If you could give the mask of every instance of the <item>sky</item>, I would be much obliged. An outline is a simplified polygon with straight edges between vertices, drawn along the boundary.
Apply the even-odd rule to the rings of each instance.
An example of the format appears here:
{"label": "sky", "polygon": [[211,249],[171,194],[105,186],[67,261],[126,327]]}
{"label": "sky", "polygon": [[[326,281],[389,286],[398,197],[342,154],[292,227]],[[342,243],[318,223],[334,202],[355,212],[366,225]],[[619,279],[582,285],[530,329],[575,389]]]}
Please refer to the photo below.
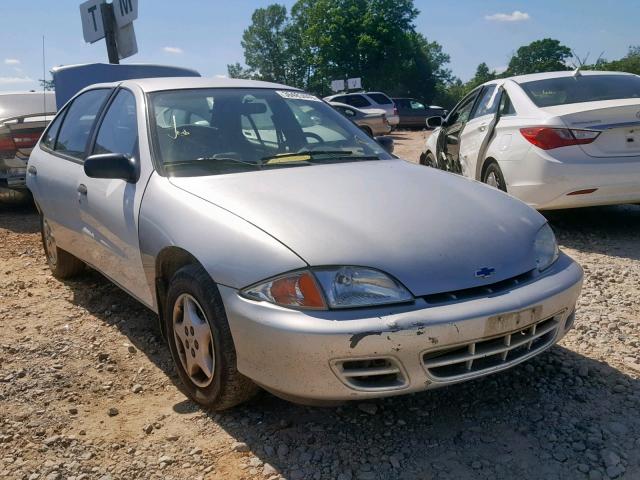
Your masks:
{"label": "sky", "polygon": [[[520,46],[545,37],[555,38],[573,49],[581,58],[587,55],[592,62],[604,51],[604,58],[613,59],[623,56],[630,45],[640,45],[637,22],[640,17],[640,0],[616,0],[604,3],[600,0],[538,0],[534,1],[462,0],[451,1],[414,0],[420,14],[415,23],[416,29],[430,40],[439,42],[451,58],[449,68],[464,81],[472,77],[478,64],[484,62],[497,71],[505,70],[510,57]],[[204,76],[226,75],[226,64],[243,61],[241,37],[254,9],[273,3],[280,3],[290,7],[295,0],[200,0],[139,0],[139,18],[134,22],[139,52],[121,63],[161,63],[195,68]],[[0,0],[0,91],[38,89],[38,79],[43,78],[42,37],[45,36],[45,66],[48,71],[52,66],[108,61],[104,40],[91,44],[84,43],[80,17],[79,0]]]}

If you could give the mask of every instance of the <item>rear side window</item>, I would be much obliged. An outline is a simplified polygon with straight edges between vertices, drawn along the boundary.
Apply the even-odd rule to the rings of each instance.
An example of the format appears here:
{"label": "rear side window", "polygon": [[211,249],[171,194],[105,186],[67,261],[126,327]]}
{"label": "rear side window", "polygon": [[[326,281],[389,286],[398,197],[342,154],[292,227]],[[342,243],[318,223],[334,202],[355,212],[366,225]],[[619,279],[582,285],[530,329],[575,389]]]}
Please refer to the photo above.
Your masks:
{"label": "rear side window", "polygon": [[517,114],[514,107],[506,91],[504,91],[501,97],[499,110],[501,116],[513,115]]}
{"label": "rear side window", "polygon": [[56,139],[63,119],[66,113],[66,110],[59,113],[55,118],[45,133],[41,142],[41,145],[48,147],[49,149],[53,149],[55,144]]}
{"label": "rear side window", "polygon": [[380,104],[385,105],[389,105],[393,103],[391,99],[385,95],[381,93],[368,93],[367,95],[377,103]]}
{"label": "rear side window", "polygon": [[368,107],[371,105],[370,103],[364,96],[360,95],[351,95],[345,97],[345,103],[355,107]]}
{"label": "rear side window", "polygon": [[119,153],[134,156],[137,148],[138,135],[137,128],[135,96],[129,91],[122,88],[117,94],[104,117],[99,129],[93,152],[98,154],[105,153]]}
{"label": "rear side window", "polygon": [[83,159],[92,126],[97,114],[110,92],[107,88],[87,91],[76,98],[68,109],[58,135],[54,150],[79,159]]}
{"label": "rear side window", "polygon": [[554,78],[521,83],[521,87],[533,102],[539,107],[543,107],[595,101],[634,98],[640,98],[640,77],[633,75],[622,75],[605,74],[601,75],[588,75]]}
{"label": "rear side window", "polygon": [[471,118],[474,118],[490,114],[496,113],[498,109],[498,95],[499,91],[497,90],[496,85],[490,85],[483,88],[481,96],[473,113]]}

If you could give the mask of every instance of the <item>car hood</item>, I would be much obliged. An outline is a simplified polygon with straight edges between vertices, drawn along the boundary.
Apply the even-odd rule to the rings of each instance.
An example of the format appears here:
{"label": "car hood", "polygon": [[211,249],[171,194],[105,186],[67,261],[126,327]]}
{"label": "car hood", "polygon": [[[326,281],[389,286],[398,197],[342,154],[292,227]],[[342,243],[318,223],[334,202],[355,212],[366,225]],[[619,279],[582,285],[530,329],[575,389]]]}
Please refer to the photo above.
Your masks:
{"label": "car hood", "polygon": [[[464,289],[494,283],[535,269],[533,246],[535,234],[545,222],[542,216],[521,202],[497,190],[459,176],[398,160],[383,160],[285,168],[274,170],[202,177],[171,178],[174,185],[232,212],[265,231],[290,248],[311,266],[336,265],[357,265],[375,268],[395,276],[416,296]],[[489,278],[478,278],[475,273],[484,267],[496,269]]]}

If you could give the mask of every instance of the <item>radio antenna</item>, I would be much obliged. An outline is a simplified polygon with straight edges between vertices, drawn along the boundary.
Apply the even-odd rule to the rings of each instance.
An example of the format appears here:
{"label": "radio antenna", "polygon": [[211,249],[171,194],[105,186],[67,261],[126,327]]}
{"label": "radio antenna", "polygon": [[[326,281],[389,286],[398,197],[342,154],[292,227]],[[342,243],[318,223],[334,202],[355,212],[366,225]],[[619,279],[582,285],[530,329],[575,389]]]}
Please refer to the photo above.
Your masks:
{"label": "radio antenna", "polygon": [[42,66],[43,78],[42,82],[43,94],[43,106],[44,120],[46,123],[47,119],[46,112],[47,114],[46,101],[46,87],[47,83],[46,74],[45,48],[45,37],[43,34],[42,39]]}

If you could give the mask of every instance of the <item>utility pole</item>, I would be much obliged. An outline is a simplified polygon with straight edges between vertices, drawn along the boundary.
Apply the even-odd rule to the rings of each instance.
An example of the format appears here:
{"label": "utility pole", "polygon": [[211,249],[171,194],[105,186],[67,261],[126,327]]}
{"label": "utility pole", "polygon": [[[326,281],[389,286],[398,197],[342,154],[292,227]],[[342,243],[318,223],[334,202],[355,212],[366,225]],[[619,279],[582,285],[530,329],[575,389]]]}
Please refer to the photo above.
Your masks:
{"label": "utility pole", "polygon": [[113,7],[113,4],[109,3],[103,3],[100,5],[104,28],[105,40],[107,48],[109,63],[112,64],[119,64],[119,57],[116,40],[116,25]]}

